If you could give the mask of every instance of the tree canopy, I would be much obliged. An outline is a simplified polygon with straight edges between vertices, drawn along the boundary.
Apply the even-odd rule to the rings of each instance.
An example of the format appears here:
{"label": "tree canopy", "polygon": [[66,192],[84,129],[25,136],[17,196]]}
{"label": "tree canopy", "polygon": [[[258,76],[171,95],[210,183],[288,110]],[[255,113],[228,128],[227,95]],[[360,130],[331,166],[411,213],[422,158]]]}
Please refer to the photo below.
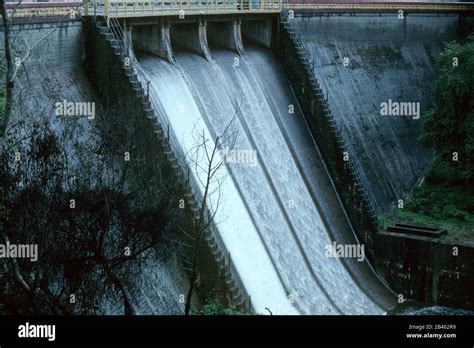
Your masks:
{"label": "tree canopy", "polygon": [[[439,75],[435,101],[433,106],[426,116],[423,125],[424,130],[421,139],[425,144],[433,148],[438,158],[434,166],[441,170],[433,169],[426,179],[433,181],[442,181],[448,183],[467,183],[474,178],[474,140],[473,136],[474,124],[474,36],[471,36],[466,42],[462,43],[453,42],[448,44],[441,56],[438,69]],[[458,160],[453,160],[457,152]]]}

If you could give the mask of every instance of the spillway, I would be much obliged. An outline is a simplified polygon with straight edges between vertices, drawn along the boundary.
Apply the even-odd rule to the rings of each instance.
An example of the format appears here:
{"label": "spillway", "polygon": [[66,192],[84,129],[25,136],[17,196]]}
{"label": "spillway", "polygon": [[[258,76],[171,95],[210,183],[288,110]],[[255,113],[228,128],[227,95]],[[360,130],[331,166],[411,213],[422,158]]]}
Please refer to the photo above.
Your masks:
{"label": "spillway", "polygon": [[[391,306],[391,294],[366,263],[326,256],[325,252],[333,241],[358,243],[341,207],[316,146],[310,134],[284,71],[276,58],[268,49],[249,45],[243,58],[232,51],[213,47],[211,62],[190,51],[175,51],[176,64],[171,64],[156,55],[136,53],[143,72],[150,81],[150,94],[165,116],[177,137],[183,152],[188,153],[196,146],[197,135],[203,135],[212,141],[225,132],[235,135],[233,150],[256,150],[256,163],[225,163],[221,175],[226,178],[221,184],[222,199],[218,207],[217,228],[228,249],[233,251],[233,261],[252,300],[252,304],[257,313],[264,313],[267,307],[275,314],[382,314]],[[204,173],[196,167],[193,175],[202,179]]]}

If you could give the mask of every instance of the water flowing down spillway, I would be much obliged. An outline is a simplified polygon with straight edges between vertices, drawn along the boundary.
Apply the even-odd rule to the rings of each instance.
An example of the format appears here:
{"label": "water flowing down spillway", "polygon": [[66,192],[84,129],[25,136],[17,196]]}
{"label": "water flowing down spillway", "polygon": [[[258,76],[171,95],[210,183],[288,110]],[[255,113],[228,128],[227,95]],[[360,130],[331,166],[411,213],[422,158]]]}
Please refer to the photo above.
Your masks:
{"label": "water flowing down spillway", "polygon": [[185,154],[196,145],[196,134],[204,134],[211,140],[227,131],[235,135],[234,150],[256,150],[257,159],[256,163],[227,163],[223,170],[226,177],[221,186],[223,200],[219,207],[217,228],[233,257],[233,261],[258,313],[263,313],[267,307],[275,314],[380,314],[386,312],[383,285],[371,293],[357,276],[370,273],[366,264],[359,273],[340,259],[325,255],[326,247],[332,243],[335,232],[331,235],[327,225],[345,218],[343,213],[333,214],[331,218],[323,218],[337,204],[327,199],[332,184],[323,176],[324,166],[311,137],[285,74],[275,57],[267,50],[257,47],[246,47],[247,55],[236,60],[238,54],[224,49],[212,48],[212,63],[192,52],[176,52],[177,66],[172,65],[155,55],[137,54],[139,62],[151,84],[151,96],[165,114]]}

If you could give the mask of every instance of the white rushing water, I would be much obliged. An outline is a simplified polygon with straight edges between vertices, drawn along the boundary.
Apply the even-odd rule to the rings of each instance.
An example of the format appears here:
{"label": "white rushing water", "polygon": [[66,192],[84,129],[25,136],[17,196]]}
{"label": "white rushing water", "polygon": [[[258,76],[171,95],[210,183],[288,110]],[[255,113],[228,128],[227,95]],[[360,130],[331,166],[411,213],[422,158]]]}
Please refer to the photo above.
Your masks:
{"label": "white rushing water", "polygon": [[[248,55],[235,65],[236,53],[216,48],[211,50],[215,61],[209,62],[192,52],[176,52],[178,66],[173,66],[160,58],[150,55],[138,56],[139,62],[151,81],[151,92],[155,102],[160,104],[185,153],[196,145],[196,131],[213,140],[230,125],[229,131],[236,136],[234,150],[256,150],[257,163],[227,163],[222,172],[227,177],[221,187],[223,200],[219,207],[218,230],[226,246],[232,252],[232,259],[252,300],[252,304],[258,313],[265,313],[267,307],[275,314],[380,314],[385,312],[361,290],[340,259],[325,256],[325,248],[332,243],[317,203],[312,195],[305,172],[311,165],[303,160],[314,150],[308,133],[298,128],[294,120],[302,118],[297,102],[278,62],[268,51],[258,48],[247,48]],[[290,114],[289,104],[294,106],[295,112]],[[202,178],[203,172],[199,171],[193,174]]]}

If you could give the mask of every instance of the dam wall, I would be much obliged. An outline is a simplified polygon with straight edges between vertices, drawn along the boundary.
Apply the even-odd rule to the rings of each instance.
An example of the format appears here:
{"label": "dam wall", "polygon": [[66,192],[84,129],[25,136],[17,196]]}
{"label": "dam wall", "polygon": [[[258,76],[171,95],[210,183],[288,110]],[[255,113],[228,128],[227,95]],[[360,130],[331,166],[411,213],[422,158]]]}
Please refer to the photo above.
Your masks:
{"label": "dam wall", "polygon": [[[377,270],[398,294],[430,303],[471,308],[468,290],[472,280],[467,271],[470,248],[465,248],[463,257],[454,262],[447,258],[450,246],[423,240],[403,240],[380,232],[370,208],[371,205],[376,214],[390,209],[400,199],[406,199],[431,161],[431,153],[422,147],[417,139],[421,132],[421,120],[428,109],[436,87],[436,64],[444,42],[463,38],[460,34],[471,28],[471,23],[460,29],[458,16],[410,16],[404,21],[385,16],[314,16],[295,17],[298,35],[283,20],[280,33],[280,44],[276,48],[289,76],[314,138],[318,144],[360,242],[365,245]],[[390,101],[414,101],[420,105],[420,117],[384,116],[380,114],[380,104]],[[347,150],[348,162],[357,160],[358,176],[344,163],[343,155]],[[465,18],[466,22],[472,23],[472,18]]]}
{"label": "dam wall", "polygon": [[[257,313],[266,313],[266,307],[274,314],[293,314],[382,313],[393,306],[392,294],[375,274],[366,260],[343,260],[325,256],[325,250],[335,241],[357,244],[354,233],[349,224],[335,192],[329,175],[305,123],[303,115],[283,69],[268,47],[272,43],[276,20],[262,21],[263,27],[257,27],[258,20],[250,24],[244,19],[229,18],[226,22],[207,20],[207,31],[211,60],[207,60],[191,46],[176,45],[172,27],[170,40],[176,62],[171,62],[159,55],[137,49],[135,53],[144,79],[149,82],[152,105],[159,110],[160,123],[169,124],[183,153],[189,153],[196,146],[195,131],[214,141],[227,130],[236,135],[234,151],[256,154],[253,163],[237,162],[225,163],[221,175],[226,178],[221,187],[223,199],[220,204],[219,215],[222,220],[216,227],[225,247],[230,253],[236,269]],[[193,176],[203,181],[202,173],[191,166]],[[189,36],[180,39],[186,41],[196,36],[189,30]],[[350,289],[350,296],[345,295],[343,289]],[[342,231],[337,236],[333,233],[340,227]],[[138,24],[130,30],[141,31]],[[258,40],[266,37],[266,45]],[[289,112],[289,105],[293,105],[295,109]]]}
{"label": "dam wall", "polygon": [[[57,25],[48,23],[39,23],[17,24],[12,27],[12,37],[19,35],[24,38],[32,48],[29,59],[25,60],[25,65],[29,66],[33,69],[39,66],[43,68],[51,68],[56,67],[60,69],[68,67],[79,66],[82,64],[83,49],[82,42],[82,23],[79,21],[65,21]],[[28,51],[26,46],[19,44],[18,48],[24,54]],[[0,35],[3,43],[3,31]]]}
{"label": "dam wall", "polygon": [[[360,15],[297,16],[295,20],[299,27],[310,55],[310,64],[314,75],[321,85],[331,112],[342,135],[351,146],[362,169],[362,178],[371,194],[377,213],[388,212],[400,199],[405,200],[431,162],[432,154],[417,141],[421,131],[422,121],[432,102],[436,85],[436,65],[444,42],[459,38],[459,18],[455,15],[409,15],[400,20],[394,15]],[[412,102],[419,106],[419,114],[401,116],[381,114],[381,103],[397,102]]]}
{"label": "dam wall", "polygon": [[[43,115],[55,122],[60,122],[53,118],[54,112],[54,103],[63,99],[62,98],[73,100],[92,100],[96,97],[92,88],[82,67],[83,43],[82,25],[80,21],[67,21],[56,26],[46,23],[16,24],[12,26],[11,36],[16,38],[12,51],[13,56],[22,58],[23,62],[18,69],[18,82],[14,91],[14,111],[12,117],[11,124],[20,119],[30,122],[36,121]],[[0,41],[4,40],[3,31],[0,31]]]}
{"label": "dam wall", "polygon": [[326,102],[326,95],[315,77],[299,34],[292,19],[284,16],[281,26],[278,49],[279,58],[289,77],[294,92],[297,97],[308,127],[324,161],[338,195],[344,208],[351,226],[361,244],[365,245],[367,257],[373,262],[375,244],[375,238],[378,228],[377,218],[370,197],[367,193],[367,185],[362,181],[354,164],[356,160],[355,156],[351,150],[350,143],[345,142],[339,130]]}
{"label": "dam wall", "polygon": [[[328,257],[324,252],[333,242],[366,246],[365,256],[373,263],[377,225],[376,213],[386,211],[398,198],[397,191],[407,195],[429,163],[430,155],[416,141],[420,119],[381,116],[376,110],[382,101],[419,101],[421,110],[426,110],[433,88],[436,58],[442,44],[436,40],[419,43],[426,34],[450,38],[455,30],[448,15],[445,25],[434,29],[429,23],[405,24],[405,29],[378,22],[368,25],[357,22],[359,18],[343,17],[336,24],[320,23],[324,18],[297,18],[301,27],[311,54],[311,61],[304,60],[291,32],[272,17],[253,21],[231,16],[219,21],[190,18],[186,23],[158,21],[146,24],[128,24],[126,35],[131,51],[123,51],[109,28],[85,19],[82,33],[74,24],[50,36],[38,59],[37,68],[33,60],[25,65],[35,73],[36,84],[44,86],[56,64],[67,78],[58,85],[51,80],[56,96],[76,90],[101,104],[103,127],[114,127],[119,150],[123,151],[130,127],[137,129],[136,145],[148,171],[141,185],[152,181],[156,172],[175,177],[177,193],[183,197],[189,210],[183,222],[187,227],[195,219],[201,187],[188,184],[189,166],[178,153],[189,153],[195,146],[195,131],[199,129],[214,145],[218,135],[229,128],[236,136],[236,150],[257,155],[252,163],[225,163],[223,171],[227,180],[222,185],[224,201],[211,203],[221,204],[221,212],[202,254],[199,291],[224,293],[228,304],[259,313],[290,314],[382,314],[393,306],[393,295],[368,262]],[[381,42],[357,43],[356,26],[362,24],[361,37],[379,36]],[[350,63],[343,70],[336,62],[347,55]],[[350,165],[355,160],[362,169],[360,178]],[[193,180],[203,179],[201,170],[191,171]],[[396,260],[396,249],[387,249],[391,259]],[[157,166],[163,156],[168,162],[163,168]],[[351,118],[347,110],[362,113]],[[55,46],[68,57],[62,60]],[[124,58],[131,58],[132,65],[124,64]],[[400,40],[398,30],[409,38]]]}

